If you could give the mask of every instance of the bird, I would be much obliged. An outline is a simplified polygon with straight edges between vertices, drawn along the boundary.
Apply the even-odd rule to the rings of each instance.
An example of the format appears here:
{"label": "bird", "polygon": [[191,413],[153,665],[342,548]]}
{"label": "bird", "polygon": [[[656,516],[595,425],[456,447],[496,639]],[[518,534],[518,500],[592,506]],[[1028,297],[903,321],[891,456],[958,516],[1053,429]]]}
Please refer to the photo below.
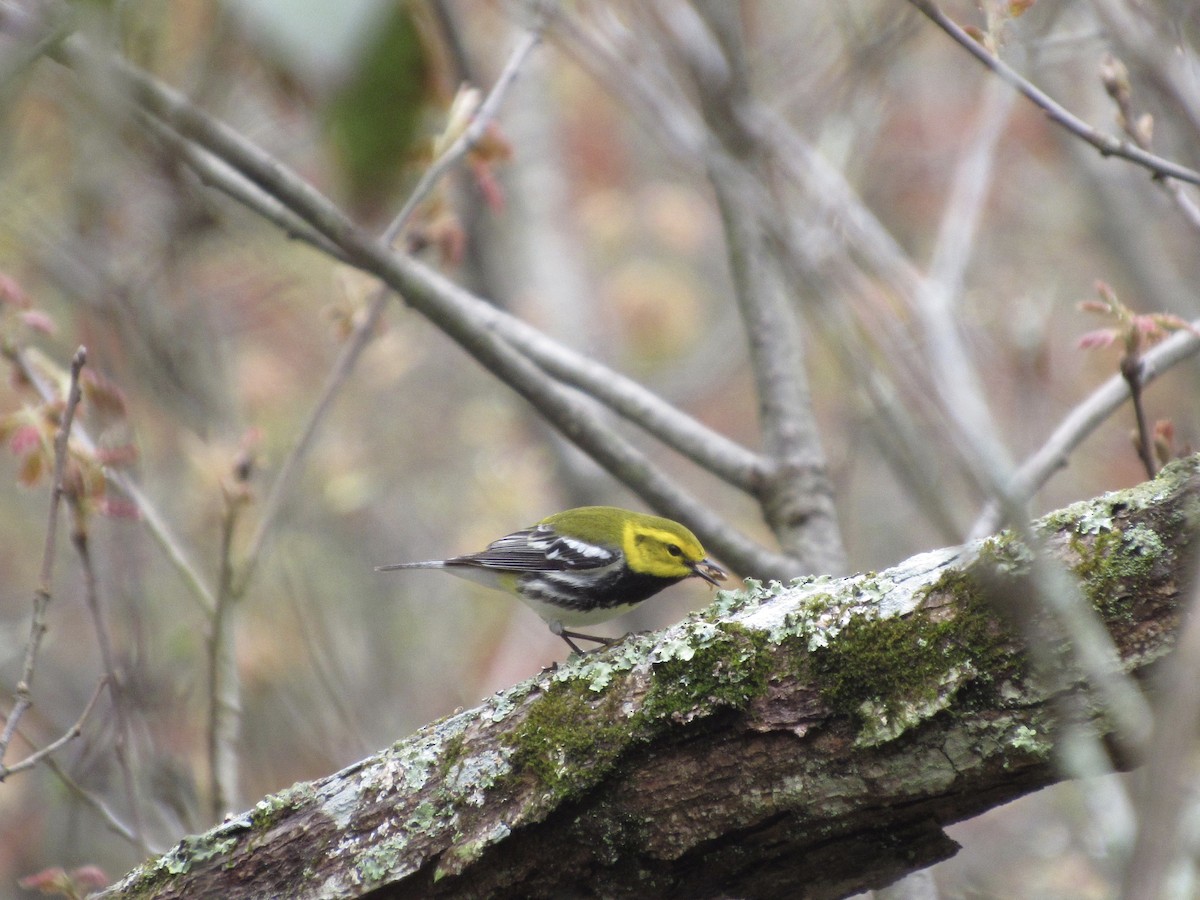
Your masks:
{"label": "bird", "polygon": [[552,633],[562,638],[576,654],[584,654],[575,640],[591,641],[606,646],[616,641],[567,629],[606,621],[630,610],[667,587],[694,576],[717,586],[728,577],[725,571],[709,559],[699,540],[689,529],[673,520],[610,506],[586,506],[559,512],[496,540],[480,552],[444,559],[376,566],[376,571],[436,569],[513,594],[546,621]]}

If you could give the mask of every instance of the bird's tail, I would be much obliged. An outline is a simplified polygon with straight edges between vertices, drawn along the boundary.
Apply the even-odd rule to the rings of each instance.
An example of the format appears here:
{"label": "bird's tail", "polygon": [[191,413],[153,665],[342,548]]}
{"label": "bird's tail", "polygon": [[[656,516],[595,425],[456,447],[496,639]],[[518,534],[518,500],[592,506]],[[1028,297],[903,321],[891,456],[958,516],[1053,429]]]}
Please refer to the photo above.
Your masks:
{"label": "bird's tail", "polygon": [[444,562],[439,560],[392,564],[375,567],[375,571],[388,571],[404,569],[434,569],[445,568]]}

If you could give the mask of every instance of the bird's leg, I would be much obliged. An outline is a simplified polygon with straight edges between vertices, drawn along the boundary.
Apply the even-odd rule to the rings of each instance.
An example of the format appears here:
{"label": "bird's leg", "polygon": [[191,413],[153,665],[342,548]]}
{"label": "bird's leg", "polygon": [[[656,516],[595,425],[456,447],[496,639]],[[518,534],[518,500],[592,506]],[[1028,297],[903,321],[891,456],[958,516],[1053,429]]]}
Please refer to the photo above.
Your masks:
{"label": "bird's leg", "polygon": [[574,653],[581,656],[583,655],[584,651],[577,646],[566,633],[559,632],[559,636],[566,642]]}
{"label": "bird's leg", "polygon": [[[621,639],[594,636],[566,630],[560,621],[552,621],[547,623],[552,633],[561,637],[566,642],[573,652],[581,656],[585,653],[572,639],[592,641],[602,646],[610,646]],[[598,647],[586,652],[594,652]]]}
{"label": "bird's leg", "polygon": [[600,646],[606,647],[618,642],[621,638],[611,638],[589,635],[581,633],[569,631],[560,627],[555,633],[562,637],[575,653],[580,655],[584,655],[585,651],[581,650],[572,639],[591,641],[601,645],[585,652],[593,652],[601,648]]}

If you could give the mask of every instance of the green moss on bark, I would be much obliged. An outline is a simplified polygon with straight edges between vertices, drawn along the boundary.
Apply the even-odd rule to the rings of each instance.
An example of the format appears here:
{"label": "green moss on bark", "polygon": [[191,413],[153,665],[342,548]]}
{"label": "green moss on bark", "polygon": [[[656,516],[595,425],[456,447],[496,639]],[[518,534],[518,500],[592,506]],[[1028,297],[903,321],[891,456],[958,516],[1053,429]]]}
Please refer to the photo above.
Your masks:
{"label": "green moss on bark", "polygon": [[612,768],[618,758],[634,739],[629,723],[621,716],[618,708],[619,692],[610,689],[599,696],[583,681],[554,682],[544,695],[533,701],[525,718],[519,727],[505,736],[505,741],[512,749],[510,760],[515,774],[531,771],[546,789],[558,798],[577,797],[599,782]]}
{"label": "green moss on bark", "polygon": [[667,721],[682,723],[707,715],[721,708],[744,709],[752,700],[765,692],[770,671],[769,638],[766,634],[725,622],[707,640],[700,642],[687,658],[676,656],[655,665],[652,686],[637,719],[645,724]]}
{"label": "green moss on bark", "polygon": [[825,701],[836,713],[850,717],[860,729],[860,741],[870,744],[893,738],[915,723],[947,707],[955,695],[972,707],[994,703],[995,685],[1017,675],[1012,634],[984,601],[979,585],[968,572],[950,571],[926,591],[926,602],[939,595],[951,595],[954,615],[942,614],[952,606],[922,607],[907,615],[882,618],[864,614],[848,619],[826,645],[811,652],[807,665]]}

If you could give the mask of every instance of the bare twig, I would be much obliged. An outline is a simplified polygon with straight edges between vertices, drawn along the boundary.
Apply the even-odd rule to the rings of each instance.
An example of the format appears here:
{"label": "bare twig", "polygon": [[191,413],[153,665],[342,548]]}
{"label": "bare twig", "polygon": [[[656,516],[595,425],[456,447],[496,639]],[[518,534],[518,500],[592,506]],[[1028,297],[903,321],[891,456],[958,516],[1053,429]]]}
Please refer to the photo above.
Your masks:
{"label": "bare twig", "polygon": [[46,614],[51,594],[51,580],[58,524],[58,513],[64,493],[64,473],[66,466],[71,427],[80,399],[80,373],[86,362],[86,350],[82,346],[77,349],[72,360],[69,387],[60,425],[54,443],[54,466],[49,513],[39,580],[34,594],[31,624],[21,675],[16,687],[14,705],[0,734],[0,765],[20,719],[32,702],[32,683],[40,644],[47,627]]}
{"label": "bare twig", "polygon": [[1153,439],[1148,425],[1142,400],[1142,382],[1141,378],[1142,364],[1140,353],[1127,353],[1122,356],[1120,363],[1120,373],[1128,385],[1131,401],[1134,409],[1136,426],[1136,450],[1139,458],[1142,462],[1148,478],[1153,478],[1156,472],[1156,466],[1153,447]]}
{"label": "bare twig", "polygon": [[1157,177],[1168,177],[1200,185],[1200,172],[1148,152],[1130,142],[1099,131],[1072,113],[989,51],[949,17],[931,0],[908,0],[912,4],[985,66],[1044,111],[1048,118],[1097,149],[1102,155],[1121,157],[1147,169]]}
{"label": "bare twig", "polygon": [[[1069,455],[1129,398],[1129,384],[1121,374],[1112,376],[1069,412],[1048,439],[1014,471],[1004,492],[1015,499],[1028,500],[1044,485],[1055,472],[1067,465]],[[1192,322],[1192,329],[1180,329],[1141,355],[1140,384],[1144,387],[1180,362],[1200,352],[1200,318]],[[986,508],[971,529],[971,537],[981,537],[994,532],[1000,523],[1000,515],[994,503]]]}
{"label": "bare twig", "polygon": [[108,806],[101,798],[76,782],[57,762],[53,757],[46,757],[44,761],[47,768],[57,777],[70,793],[98,815],[108,829],[135,847],[140,849],[147,845],[151,853],[162,852],[152,844],[139,840],[132,828],[124,823]]}
{"label": "bare twig", "polygon": [[355,224],[338,211],[318,190],[276,159],[262,152],[249,154],[244,151],[250,143],[233,128],[210,117],[180,92],[155,79],[120,57],[97,50],[79,35],[70,35],[50,53],[54,58],[76,71],[81,80],[89,84],[95,81],[97,90],[112,92],[106,95],[129,98],[136,106],[155,116],[184,138],[190,139],[234,169],[244,178],[280,202],[335,245],[344,246],[345,232],[357,230]]}
{"label": "bare twig", "polygon": [[506,95],[529,56],[541,40],[544,26],[543,16],[539,15],[539,21],[524,34],[488,94],[463,130],[448,148],[426,169],[401,209],[383,233],[383,242],[392,244],[407,225],[415,211],[442,178],[472,149],[476,146],[494,120]]}
{"label": "bare twig", "polygon": [[588,395],[696,464],[743,491],[753,492],[766,475],[767,464],[764,458],[702,424],[632,379],[555,341],[527,323],[480,299],[464,294],[463,301],[470,303],[480,324],[496,332],[555,379]]}
{"label": "bare twig", "polygon": [[116,725],[116,736],[114,744],[114,754],[121,772],[135,841],[142,849],[148,852],[141,819],[141,805],[133,772],[138,767],[131,762],[130,755],[134,749],[132,741],[133,736],[124,679],[117,667],[110,630],[102,609],[95,569],[91,556],[85,514],[77,498],[68,497],[75,519],[75,526],[72,531],[72,539],[84,573],[85,601],[92,617],[105,675],[112,699]]}
{"label": "bare twig", "polygon": [[[192,596],[206,613],[210,613],[215,604],[214,595],[163,518],[157,508],[134,481],[117,468],[105,467],[105,477],[137,506],[140,520],[188,587]],[[23,378],[31,384],[43,402],[52,402],[57,396],[55,388],[46,381],[22,349],[10,347],[4,351],[19,369]],[[75,438],[84,454],[94,455],[95,443],[82,425],[77,424],[74,429]]]}
{"label": "bare twig", "polygon": [[[1136,145],[1147,152],[1151,152],[1153,123],[1149,116],[1138,116],[1133,106],[1132,86],[1126,66],[1118,59],[1110,55],[1102,62],[1100,72],[1101,81],[1106,91],[1117,106],[1117,120],[1123,131]],[[1180,182],[1170,178],[1162,178],[1157,180],[1162,189],[1171,198],[1185,221],[1196,231],[1200,231],[1200,208]]]}
{"label": "bare twig", "polygon": [[1009,91],[987,82],[983,87],[977,131],[956,170],[951,191],[943,212],[929,274],[918,291],[916,309],[929,344],[929,363],[943,416],[951,425],[948,432],[958,444],[960,458],[968,472],[985,491],[990,483],[1003,483],[1011,466],[987,402],[987,396],[960,329],[958,309],[966,268],[973,251],[994,169],[995,151],[1012,107]]}
{"label": "bare twig", "polygon": [[314,232],[310,226],[279,201],[214,155],[176,133],[152,115],[138,111],[136,121],[170,152],[174,154],[194,172],[202,184],[220,191],[236,202],[251,209],[268,222],[276,226],[290,238],[301,241],[334,259],[345,262],[344,253],[323,235]]}
{"label": "bare twig", "polygon": [[704,172],[703,160],[707,137],[703,123],[691,104],[675,102],[682,90],[664,66],[647,54],[621,51],[629,49],[628,30],[602,5],[598,5],[596,30],[603,30],[605,40],[594,39],[594,34],[581,28],[577,15],[571,15],[563,9],[553,17],[552,33],[582,66],[608,88],[613,96],[623,98],[634,112],[641,115],[648,132],[670,149],[678,162],[697,174]]}
{"label": "bare twig", "polygon": [[210,614],[215,606],[215,595],[190,558],[177,537],[156,506],[133,479],[119,470],[106,468],[105,473],[109,481],[134,503],[137,508],[140,520],[179,575],[193,598],[204,612]]}
{"label": "bare twig", "polygon": [[[142,852],[161,853],[162,849],[140,839],[108,806],[104,801],[71,777],[52,755],[43,755],[39,760],[62,784],[73,796],[95,813],[109,830]],[[15,735],[37,752],[41,752],[20,727]],[[102,678],[88,706],[92,706],[99,695],[104,682]],[[81,716],[71,730],[82,725],[86,716]],[[7,772],[15,772],[19,768],[15,766]],[[21,760],[20,766],[24,767],[25,761]]]}
{"label": "bare twig", "polygon": [[0,90],[7,91],[12,82],[24,75],[33,64],[49,53],[51,49],[73,26],[72,17],[67,15],[56,15],[51,22],[42,17],[49,8],[44,8],[37,14],[16,4],[7,4],[0,12],[0,28],[6,37],[19,37],[20,41],[8,41],[0,58]]}
{"label": "bare twig", "polygon": [[1190,129],[1191,135],[1182,139],[1188,144],[1194,145],[1200,134],[1200,86],[1195,77],[1197,58],[1196,49],[1190,45],[1196,37],[1183,23],[1187,18],[1170,14],[1169,8],[1117,0],[1092,0],[1088,5],[1097,15],[1107,32],[1106,43],[1112,42],[1131,58],[1139,72],[1145,72],[1149,84],[1161,99],[1163,106],[1171,110],[1172,124]]}
{"label": "bare twig", "polygon": [[[57,739],[43,747],[34,751],[13,766],[0,765],[0,782],[6,780],[8,776],[30,769],[48,758],[68,743],[81,735],[83,726],[90,715],[108,681],[106,676],[101,676],[91,696],[79,717],[73,725]],[[7,719],[11,723],[15,718],[15,708]],[[141,841],[137,839],[136,844],[142,845]]]}
{"label": "bare twig", "polygon": [[231,585],[232,597],[239,598],[244,596],[263,554],[266,544],[296,478],[334,401],[355,367],[362,353],[375,333],[387,303],[389,292],[384,289],[375,292],[366,311],[343,346],[300,433],[280,467],[264,501],[258,522],[239,570]]}
{"label": "bare twig", "polygon": [[221,529],[217,599],[210,625],[208,640],[208,690],[209,712],[207,724],[207,744],[210,781],[210,810],[214,821],[234,810],[238,799],[239,763],[237,743],[240,732],[241,714],[241,694],[236,652],[237,633],[233,617],[236,599],[232,590],[233,573],[232,546],[238,520],[245,504],[241,496],[227,491]]}

